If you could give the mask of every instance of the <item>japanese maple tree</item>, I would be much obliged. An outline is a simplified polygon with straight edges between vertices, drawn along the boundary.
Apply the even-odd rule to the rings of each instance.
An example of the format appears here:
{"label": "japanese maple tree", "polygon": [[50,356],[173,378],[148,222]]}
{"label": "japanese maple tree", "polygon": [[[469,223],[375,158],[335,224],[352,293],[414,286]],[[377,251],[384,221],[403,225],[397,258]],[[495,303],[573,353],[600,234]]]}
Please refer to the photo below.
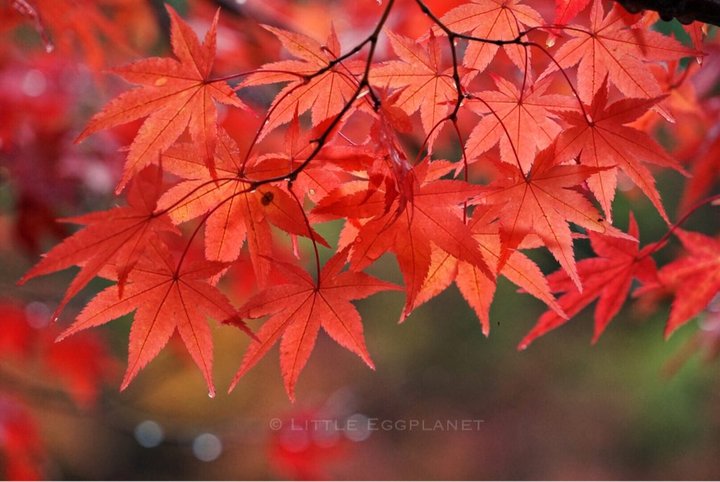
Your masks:
{"label": "japanese maple tree", "polygon": [[[232,12],[192,1],[194,16],[184,16],[168,4],[170,52],[152,58],[142,55],[129,39],[140,14],[125,10],[140,2],[84,2],[92,12],[82,21],[53,2],[24,0],[11,2],[0,21],[6,30],[28,22],[50,48],[52,41],[93,70],[94,83],[114,85],[103,69],[131,84],[100,107],[74,135],[83,146],[112,131],[125,161],[113,180],[118,206],[87,213],[67,213],[62,222],[83,226],[48,251],[20,282],[75,266],[80,269],[58,302],[54,318],[69,324],[60,339],[134,312],[123,390],[162,349],[176,331],[214,396],[212,330],[242,329],[251,340],[230,389],[242,389],[242,377],[279,342],[282,379],[292,400],[321,330],[372,368],[372,341],[365,338],[362,318],[351,302],[385,290],[405,292],[401,320],[454,283],[477,316],[485,336],[491,331],[490,309],[498,279],[503,276],[548,306],[520,347],[568,322],[596,299],[594,343],[631,296],[673,295],[666,335],[703,312],[720,290],[717,221],[702,234],[681,227],[701,208],[717,216],[710,206],[718,201],[718,108],[711,82],[719,75],[712,59],[700,67],[706,53],[717,49],[715,38],[699,23],[659,31],[656,11],[628,12],[615,2],[599,0],[360,1],[358,25],[346,33],[326,18],[324,35],[269,13],[284,2],[244,8],[243,35],[233,36],[239,25]],[[632,213],[627,223],[618,220],[618,200],[648,198],[667,233],[657,240],[645,239]],[[365,273],[389,252],[403,276],[401,286]],[[226,276],[242,263],[244,281],[254,288],[241,298],[227,289]],[[73,301],[96,276],[111,282],[82,308]],[[559,269],[545,273],[528,253],[539,248],[551,254]],[[3,153],[16,156],[14,133],[0,126]],[[32,184],[17,161],[9,169],[20,183]],[[323,224],[335,220],[343,224],[339,232]],[[672,184],[658,182],[670,173]]]}

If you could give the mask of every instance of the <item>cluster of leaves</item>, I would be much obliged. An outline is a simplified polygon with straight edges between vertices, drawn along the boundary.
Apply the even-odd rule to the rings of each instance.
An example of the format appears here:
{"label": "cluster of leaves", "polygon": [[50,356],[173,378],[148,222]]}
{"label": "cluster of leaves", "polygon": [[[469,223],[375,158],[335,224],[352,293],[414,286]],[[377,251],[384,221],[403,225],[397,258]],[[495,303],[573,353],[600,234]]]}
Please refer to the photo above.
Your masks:
{"label": "cluster of leaves", "polygon": [[[220,11],[210,20],[203,41],[172,7],[168,7],[173,57],[150,57],[112,70],[135,87],[117,96],[89,121],[77,140],[134,121],[142,121],[128,147],[116,194],[125,193],[126,205],[64,220],[84,227],[49,251],[21,282],[77,265],[78,270],[54,316],[96,276],[116,282],[92,298],[61,338],[134,312],[123,389],[160,351],[177,330],[213,395],[211,319],[242,328],[252,338],[231,388],[279,341],[282,376],[290,399],[321,329],[373,368],[360,315],[351,302],[388,289],[406,293],[400,320],[455,282],[488,335],[490,307],[499,275],[549,306],[520,347],[564,323],[596,300],[595,341],[623,306],[636,279],[645,295],[668,291],[675,295],[666,335],[704,310],[720,288],[718,240],[679,228],[697,201],[712,191],[718,170],[715,142],[709,147],[696,136],[684,141],[687,154],[708,149],[685,166],[648,134],[659,126],[669,130],[671,120],[699,115],[694,78],[701,75],[703,28],[697,25],[686,26],[691,44],[653,30],[656,14],[631,14],[603,0],[472,0],[440,13],[420,0],[365,5],[375,24],[348,48],[331,25],[326,39],[317,39],[277,25],[263,27],[282,44],[284,59],[261,64],[234,65],[236,74],[214,76]],[[619,183],[636,186],[669,227],[666,237],[641,248],[639,228],[632,217],[626,232],[613,225],[613,206]],[[654,181],[657,168],[697,174],[686,184],[683,217],[672,223]],[[220,288],[227,270],[249,258],[244,274],[256,290],[236,308]],[[401,287],[363,272],[386,253],[393,253],[404,279]],[[658,270],[652,257],[676,233],[687,252]],[[545,247],[561,266],[557,272],[546,276],[525,250]],[[329,243],[315,230],[318,224],[334,220],[344,221],[338,243]],[[588,237],[595,255],[576,262],[574,242]],[[99,22],[74,27],[81,38],[93,24],[110,40],[115,35]],[[398,20],[428,26],[421,32],[404,31]],[[45,2],[22,2],[42,19]],[[268,316],[260,327],[252,330],[246,321]],[[299,250],[298,237],[309,240],[310,249]],[[332,252],[322,266],[321,246]]]}

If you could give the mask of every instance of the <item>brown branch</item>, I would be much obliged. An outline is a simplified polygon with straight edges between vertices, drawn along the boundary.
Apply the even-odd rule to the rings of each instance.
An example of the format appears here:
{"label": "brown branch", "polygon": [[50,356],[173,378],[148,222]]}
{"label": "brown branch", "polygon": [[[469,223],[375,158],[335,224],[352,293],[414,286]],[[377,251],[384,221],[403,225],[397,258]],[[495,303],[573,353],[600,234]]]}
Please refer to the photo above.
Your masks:
{"label": "brown branch", "polygon": [[720,26],[720,0],[614,0],[631,13],[636,13],[642,10],[652,10],[658,12],[663,20],[669,21],[676,17],[682,24],[689,24],[695,21],[699,21],[718,26]]}

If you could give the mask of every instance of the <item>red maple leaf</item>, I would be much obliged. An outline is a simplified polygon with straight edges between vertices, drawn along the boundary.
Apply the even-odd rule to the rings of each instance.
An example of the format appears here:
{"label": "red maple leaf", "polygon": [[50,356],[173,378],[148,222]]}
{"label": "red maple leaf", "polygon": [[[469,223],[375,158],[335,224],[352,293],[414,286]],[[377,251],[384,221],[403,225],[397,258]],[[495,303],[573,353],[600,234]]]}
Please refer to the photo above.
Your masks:
{"label": "red maple leaf", "polygon": [[[20,368],[27,373],[28,378],[36,378],[55,385],[58,380],[79,406],[88,407],[95,402],[103,381],[110,378],[115,373],[116,365],[103,340],[94,333],[86,333],[61,343],[54,343],[59,330],[55,327],[39,328],[49,321],[47,315],[41,312],[34,312],[31,306],[22,307],[10,302],[0,301],[0,319],[2,326],[0,333],[0,359]],[[37,370],[28,370],[29,366],[37,367]]]}
{"label": "red maple leaf", "polygon": [[424,161],[407,173],[403,194],[397,194],[388,202],[388,191],[368,189],[368,182],[349,183],[332,193],[315,208],[314,213],[352,218],[363,222],[352,244],[351,269],[362,269],[376,260],[387,251],[391,251],[396,255],[406,286],[406,303],[403,316],[407,316],[415,308],[415,299],[422,286],[431,264],[431,242],[445,252],[460,260],[468,261],[491,279],[495,277],[489,269],[478,244],[460,216],[460,206],[483,189],[461,181],[438,179],[455,167],[452,163],[438,161],[432,162]]}
{"label": "red maple leaf", "polygon": [[62,220],[69,223],[86,225],[87,226],[66,239],[50,251],[31,269],[27,272],[18,283],[22,284],[35,277],[77,266],[82,267],[67,289],[55,312],[56,318],[69,300],[79,293],[107,264],[111,263],[115,266],[121,294],[126,279],[143,252],[148,241],[154,238],[161,232],[177,232],[167,215],[155,214],[156,202],[162,191],[161,172],[154,168],[145,170],[133,180],[127,196],[128,206],[101,211]]}
{"label": "red maple leaf", "polygon": [[143,257],[128,277],[124,290],[121,295],[117,285],[110,286],[94,297],[85,307],[70,327],[60,335],[61,339],[85,329],[101,325],[126,314],[136,311],[130,334],[128,366],[120,389],[125,389],[141,369],[157,356],[173,334],[177,330],[194,361],[201,371],[209,389],[210,396],[214,396],[215,390],[212,378],[212,364],[213,360],[211,332],[205,317],[210,317],[218,321],[232,320],[250,334],[242,321],[235,319],[236,312],[225,296],[207,281],[226,268],[226,264],[207,261],[183,262],[184,258],[176,261],[165,245],[159,242],[151,242]]}
{"label": "red maple leaf", "polygon": [[653,98],[662,94],[660,87],[650,69],[650,62],[668,61],[690,56],[695,56],[699,53],[684,46],[674,39],[646,28],[638,29],[630,29],[615,8],[605,16],[601,0],[595,0],[591,9],[589,27],[577,25],[563,31],[571,38],[560,46],[553,56],[555,60],[541,77],[560,68],[566,69],[578,64],[578,92],[583,102],[590,103],[607,77],[624,95],[634,98]]}
{"label": "red maple leaf", "polygon": [[[656,269],[654,261],[648,256],[657,248],[654,243],[640,250],[637,239],[626,239],[590,232],[589,236],[592,248],[598,256],[581,260],[576,267],[584,288],[580,292],[564,270],[559,270],[547,277],[553,292],[565,292],[557,301],[569,317],[573,317],[596,299],[595,320],[593,343],[597,341],[605,329],[622,307],[630,291],[632,280],[637,279],[644,283],[656,281]],[[524,350],[533,340],[566,323],[569,319],[561,317],[555,312],[547,310],[539,319],[536,325],[523,339],[518,346]],[[639,236],[638,226],[631,212],[628,234],[634,238]]]}
{"label": "red maple leaf", "polygon": [[267,449],[268,462],[280,478],[288,478],[294,480],[325,480],[333,477],[328,472],[327,468],[341,464],[350,460],[355,453],[354,448],[355,444],[346,437],[338,436],[340,431],[330,425],[317,424],[318,420],[329,421],[337,417],[335,413],[328,413],[326,406],[298,411],[294,410],[277,419],[282,421],[282,428],[269,434]]}
{"label": "red maple leaf", "polygon": [[[291,234],[311,237],[325,246],[330,246],[316,231],[308,232],[302,208],[292,196],[279,187],[268,184],[252,189],[250,184],[242,180],[239,174],[243,165],[243,159],[239,154],[237,145],[233,139],[223,131],[219,139],[215,160],[217,179],[204,169],[193,145],[180,144],[168,150],[163,156],[163,165],[171,172],[187,179],[169,189],[158,202],[158,210],[167,211],[175,223],[185,222],[209,213],[205,225],[205,254],[208,260],[231,262],[237,259],[246,240],[259,283],[264,286],[271,268],[272,248],[272,235],[270,223]],[[251,166],[247,171],[250,176],[256,175]]]}
{"label": "red maple leaf", "polygon": [[545,94],[551,83],[548,79],[532,84],[528,81],[524,82],[522,92],[514,84],[499,76],[490,74],[499,90],[473,93],[469,105],[473,111],[483,115],[470,134],[466,143],[466,154],[470,162],[499,142],[502,161],[513,164],[520,163],[524,172],[528,172],[538,150],[542,150],[549,146],[561,131],[561,127],[556,121],[556,112],[569,110],[578,106],[577,101],[570,97],[556,94]]}
{"label": "red maple leaf", "polygon": [[293,55],[302,60],[284,60],[263,65],[259,71],[251,75],[242,83],[243,87],[283,82],[289,82],[275,97],[259,136],[260,140],[273,129],[290,121],[295,113],[302,114],[310,109],[312,125],[317,125],[340,112],[348,100],[356,93],[357,85],[354,75],[362,71],[355,68],[358,64],[352,61],[337,65],[331,64],[340,54],[340,45],[333,28],[325,45],[307,36],[269,26],[263,26],[278,37],[285,48]]}
{"label": "red maple leaf", "polygon": [[[70,267],[79,269],[59,304],[56,315],[98,276],[117,281],[90,301],[62,337],[134,312],[123,388],[173,339],[199,368],[212,394],[212,319],[246,328],[243,320],[267,316],[243,360],[232,386],[277,343],[285,387],[291,399],[321,329],[371,366],[361,318],[351,302],[382,290],[405,289],[401,319],[454,282],[479,319],[484,334],[490,332],[490,309],[501,275],[548,306],[522,345],[567,322],[566,318],[596,302],[594,342],[619,313],[636,279],[644,284],[636,293],[667,290],[675,296],[666,331],[668,335],[718,298],[718,238],[678,230],[690,215],[718,196],[688,206],[714,188],[719,165],[713,64],[691,69],[704,34],[699,24],[685,29],[691,38],[685,44],[652,29],[659,13],[630,14],[609,0],[559,0],[535,3],[521,0],[481,0],[360,2],[351,9],[355,28],[314,40],[314,32],[348,2],[318,2],[301,16],[272,0],[249,7],[273,25],[260,32],[249,14],[220,27],[218,13],[205,1],[187,22],[168,6],[172,53],[114,69],[130,86],[92,119],[78,139],[121,125],[135,124],[121,130],[129,150],[117,191],[128,190],[124,206],[67,219],[84,227],[49,252],[20,282]],[[14,0],[0,11],[0,94],[0,150],[17,214],[0,213],[0,228],[15,220],[30,247],[51,230],[50,213],[81,197],[75,179],[101,194],[105,189],[105,148],[98,144],[80,158],[62,146],[76,113],[88,106],[86,83],[76,83],[73,66],[31,58],[22,69],[12,67],[27,49],[15,40],[25,36],[4,13],[20,9],[56,40],[59,49],[83,47],[89,64],[104,63],[105,43],[124,48],[135,17],[127,10],[141,0]],[[647,197],[669,225],[652,164],[685,172],[654,139],[654,129],[697,179],[685,183],[685,202],[673,210],[689,209],[661,240],[677,231],[688,253],[656,272],[652,258],[661,243],[641,249],[634,219],[626,234],[611,226],[617,185],[624,190],[626,177],[638,187],[622,198]],[[37,366],[68,384],[78,400],[90,401],[96,394],[105,354],[101,345],[75,337],[49,348],[53,327],[38,336],[15,310],[0,331],[0,356],[3,362],[39,353]],[[401,288],[363,273],[387,254],[393,254],[404,281]],[[310,238],[318,268],[311,273],[285,262],[294,254],[300,258],[300,236]],[[547,278],[525,250],[546,246],[562,268]],[[226,292],[246,302],[239,313],[217,285],[228,274]],[[574,239],[587,239],[594,252],[576,258]],[[344,223],[335,249],[316,232],[335,236],[336,218]],[[321,270],[318,243],[333,249],[334,256]],[[252,95],[252,112],[237,97],[239,88]],[[236,69],[247,64],[262,66],[247,73]],[[0,229],[0,248],[11,242]],[[204,38],[192,30],[206,22]],[[230,73],[219,78],[212,69]]]}
{"label": "red maple leaf", "polygon": [[[703,41],[707,34],[708,25],[701,22],[695,21],[688,25],[684,24],[683,29],[689,36],[691,40],[693,46],[699,54],[701,51],[702,53]],[[695,58],[699,64],[702,64],[703,57],[699,55]]]}
{"label": "red maple leaf", "polygon": [[130,147],[122,178],[117,188],[117,193],[121,191],[131,178],[146,166],[158,163],[160,154],[174,143],[187,128],[199,150],[200,156],[212,172],[217,134],[217,115],[215,101],[241,108],[246,108],[228,84],[221,80],[215,81],[210,78],[216,47],[216,33],[219,9],[202,44],[188,24],[184,22],[171,6],[166,6],[170,15],[173,52],[178,60],[171,58],[149,58],[112,70],[128,81],[143,86],[120,95],[91,119],[88,125],[78,138],[78,142],[95,132],[142,118],[146,118]]}
{"label": "red maple leaf", "polygon": [[[98,334],[88,332],[75,337],[58,342],[50,337],[45,341],[44,358],[48,373],[62,381],[77,404],[84,407],[92,406],[98,398],[103,381],[108,380],[118,373],[118,362],[110,353],[108,348]],[[55,336],[57,331],[53,330],[47,333]]]}
{"label": "red maple leaf", "polygon": [[419,111],[424,132],[428,137],[428,145],[431,150],[433,141],[439,132],[438,125],[445,119],[457,98],[457,90],[453,80],[451,68],[442,66],[442,48],[436,37],[431,34],[426,47],[408,38],[388,32],[392,47],[399,59],[386,62],[370,70],[370,78],[373,85],[403,89],[393,103],[409,115]]}
{"label": "red maple leaf", "polygon": [[32,347],[32,343],[35,338],[33,330],[27,320],[26,312],[20,307],[12,303],[2,301],[0,304],[0,320],[2,320],[2,330],[0,330],[0,357],[4,358],[23,357],[29,355]]}
{"label": "red maple leaf", "polygon": [[[530,6],[522,4],[517,0],[472,0],[472,2],[456,7],[448,12],[440,19],[447,28],[458,33],[469,33],[473,36],[484,39],[505,41],[516,39],[525,27],[534,27],[544,24],[542,16]],[[469,43],[463,58],[463,65],[479,72],[484,71],[495,56],[500,47],[495,43],[474,41]],[[509,44],[502,47],[508,56],[519,69],[524,70],[529,63],[530,50],[515,44]]]}
{"label": "red maple leaf", "polygon": [[586,115],[579,112],[566,112],[561,115],[570,125],[558,136],[556,153],[560,162],[578,157],[582,165],[603,169],[588,177],[588,186],[600,203],[608,220],[612,223],[612,204],[615,194],[617,182],[617,169],[622,170],[642,191],[651,201],[666,222],[669,221],[656,188],[653,175],[641,162],[646,162],[665,167],[670,167],[682,172],[681,166],[665,152],[662,147],[645,133],[627,125],[635,120],[657,103],[659,99],[622,99],[608,105],[608,91],[606,81],[596,92],[591,105],[586,108]]}
{"label": "red maple leaf", "polygon": [[339,344],[359,356],[369,367],[374,368],[365,342],[361,317],[350,301],[364,298],[380,291],[401,289],[398,286],[379,280],[364,273],[351,271],[341,272],[347,258],[347,252],[343,250],[332,257],[318,274],[318,281],[314,280],[303,270],[287,263],[281,266],[289,278],[287,283],[270,287],[251,298],[239,310],[237,319],[258,318],[271,314],[257,333],[257,338],[251,344],[231,385],[231,391],[242,376],[258,362],[276,342],[280,340],[280,364],[286,390],[290,399],[294,400],[296,382],[312,351],[321,327]]}
{"label": "red maple leaf", "polygon": [[571,20],[589,4],[590,0],[556,0],[555,19],[555,24],[565,24]]}
{"label": "red maple leaf", "polygon": [[640,288],[639,293],[643,293],[662,288],[669,290],[675,295],[670,314],[665,330],[665,336],[669,337],[675,330],[703,311],[710,303],[720,290],[720,240],[700,233],[677,229],[675,232],[687,254],[680,258],[662,267],[658,273],[658,282],[649,284]]}
{"label": "red maple leaf", "polygon": [[[443,291],[454,281],[465,299],[475,312],[480,321],[483,332],[487,337],[490,330],[490,320],[489,313],[496,289],[496,282],[475,266],[465,261],[458,261],[448,254],[434,247],[431,253],[431,264],[421,290],[417,295],[415,303],[416,307],[431,299]],[[537,265],[520,251],[514,251],[506,261],[499,274],[503,275],[532,295],[543,301],[561,317],[567,317],[551,293],[547,281]],[[490,268],[495,272],[501,255],[501,246],[498,228],[493,210],[486,206],[481,205],[476,207],[468,224]]]}
{"label": "red maple leaf", "polygon": [[484,188],[484,193],[477,197],[479,202],[496,206],[500,222],[500,233],[503,249],[499,263],[501,268],[510,254],[529,235],[536,233],[577,286],[581,286],[575,265],[571,232],[567,223],[570,221],[589,230],[604,233],[617,233],[616,229],[606,223],[588,200],[572,188],[580,184],[593,174],[597,173],[599,169],[578,165],[557,165],[554,144],[538,154],[529,173],[525,175],[519,167],[503,163],[494,163],[501,177]]}

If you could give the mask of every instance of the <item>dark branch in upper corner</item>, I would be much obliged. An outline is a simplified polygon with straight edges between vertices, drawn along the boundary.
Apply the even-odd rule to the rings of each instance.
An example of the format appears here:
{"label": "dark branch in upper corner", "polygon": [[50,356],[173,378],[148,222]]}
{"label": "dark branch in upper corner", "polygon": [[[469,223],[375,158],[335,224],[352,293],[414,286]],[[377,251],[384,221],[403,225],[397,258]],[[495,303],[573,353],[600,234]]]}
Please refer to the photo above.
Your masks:
{"label": "dark branch in upper corner", "polygon": [[620,4],[633,14],[642,10],[652,10],[658,12],[663,20],[669,21],[676,17],[682,24],[689,24],[695,21],[703,22],[717,26],[720,26],[720,0],[614,0]]}

